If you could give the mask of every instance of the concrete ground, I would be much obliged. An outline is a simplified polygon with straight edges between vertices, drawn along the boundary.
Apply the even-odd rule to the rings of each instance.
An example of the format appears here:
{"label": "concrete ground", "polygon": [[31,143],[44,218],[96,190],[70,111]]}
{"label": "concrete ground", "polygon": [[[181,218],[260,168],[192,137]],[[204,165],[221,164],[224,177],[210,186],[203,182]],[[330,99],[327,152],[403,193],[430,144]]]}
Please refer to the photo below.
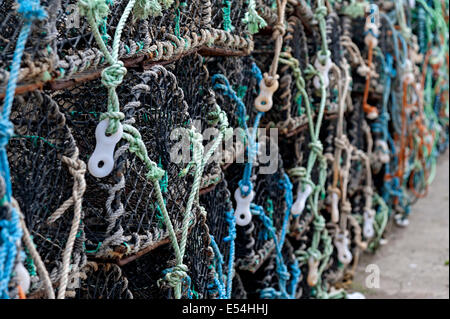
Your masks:
{"label": "concrete ground", "polygon": [[[375,255],[365,254],[361,259],[353,283],[353,290],[361,292],[369,299],[424,299],[449,298],[449,164],[448,151],[438,159],[437,175],[429,190],[428,196],[420,200],[412,207],[409,226],[405,228],[399,228],[393,225],[387,235],[388,243],[377,251]],[[365,273],[366,267],[371,264],[378,265],[380,272],[379,288],[366,288],[366,279],[371,273],[370,266]]]}

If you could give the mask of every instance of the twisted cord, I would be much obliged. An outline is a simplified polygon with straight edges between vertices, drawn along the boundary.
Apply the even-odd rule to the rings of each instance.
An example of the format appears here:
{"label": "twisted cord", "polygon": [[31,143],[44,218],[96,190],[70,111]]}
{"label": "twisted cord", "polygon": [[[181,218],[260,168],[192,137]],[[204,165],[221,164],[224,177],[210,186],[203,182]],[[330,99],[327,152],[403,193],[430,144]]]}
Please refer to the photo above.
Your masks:
{"label": "twisted cord", "polygon": [[[17,40],[12,61],[8,82],[6,88],[4,101],[0,117],[0,176],[3,180],[5,184],[5,193],[2,199],[3,203],[11,203],[12,191],[10,173],[6,147],[13,133],[13,125],[10,120],[10,115],[18,79],[22,57],[29,34],[32,26],[35,21],[44,19],[48,16],[38,0],[16,0],[19,5],[17,12],[23,17],[24,21]],[[17,252],[16,242],[22,235],[20,224],[19,217],[15,209],[11,208],[11,220],[0,220],[0,223],[2,244],[0,248],[0,298],[9,298],[7,289]]]}

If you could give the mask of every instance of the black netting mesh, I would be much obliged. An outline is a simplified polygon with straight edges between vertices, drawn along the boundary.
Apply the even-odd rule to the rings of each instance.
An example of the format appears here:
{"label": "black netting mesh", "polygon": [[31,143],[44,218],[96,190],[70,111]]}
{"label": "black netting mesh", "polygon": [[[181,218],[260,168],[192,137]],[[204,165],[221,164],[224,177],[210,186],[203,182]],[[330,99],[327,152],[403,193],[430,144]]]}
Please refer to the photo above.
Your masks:
{"label": "black netting mesh", "polygon": [[[192,0],[137,0],[127,19],[121,19],[130,0],[0,0],[0,277],[0,297],[37,299],[52,296],[82,299],[206,299],[225,298],[250,299],[280,297],[283,278],[299,279],[289,298],[345,298],[362,251],[378,249],[391,221],[405,227],[411,205],[426,193],[438,155],[448,146],[448,64],[445,58],[449,28],[444,16],[449,3],[436,1],[410,6],[378,0],[367,6],[361,1]],[[114,147],[112,172],[102,179],[91,174],[88,164],[96,147],[96,128],[103,118],[118,119],[126,133]],[[234,216],[237,205],[235,193],[245,176],[252,145],[242,127],[251,127],[259,120],[258,153],[249,176],[254,192],[251,223],[240,227]],[[302,211],[295,216],[291,206],[303,196],[309,183],[313,190]],[[256,102],[266,93],[273,98],[273,107],[261,116]],[[216,138],[229,138],[220,142],[210,161],[204,161]],[[286,234],[279,252],[269,230],[272,225],[278,239],[282,235]],[[180,242],[186,241],[182,261],[171,234]],[[352,258],[346,261],[338,244],[345,241]],[[150,165],[145,154],[163,172],[156,190],[158,170]],[[163,201],[174,229],[172,234],[161,205]],[[330,69],[326,69],[325,45],[329,49]],[[377,118],[367,113],[368,105],[377,110]],[[371,35],[378,34],[375,47],[370,48]],[[278,79],[278,89],[263,91]],[[279,260],[283,261],[289,274],[281,273]],[[303,88],[310,104],[311,119],[308,114]],[[413,76],[420,87],[405,82]],[[377,26],[371,25],[373,14],[381,23]],[[203,148],[202,158],[184,158],[195,155]],[[195,144],[195,133],[200,133],[203,140]],[[259,206],[265,213],[264,223],[258,213]],[[329,84],[322,88],[319,73]],[[29,29],[25,43],[18,40]],[[92,26],[88,20],[89,13],[95,15]],[[185,216],[191,203],[191,220]],[[324,176],[323,190],[316,187]],[[311,131],[320,124],[316,137]],[[24,235],[13,232],[23,227]]]}
{"label": "black netting mesh", "polygon": [[84,274],[82,280],[82,286],[77,293],[77,298],[84,299],[133,299],[133,295],[128,287],[129,283],[128,279],[123,274],[123,272],[120,267],[115,264],[98,264],[94,262],[89,262],[84,269]]}
{"label": "black netting mesh", "polygon": [[[116,166],[108,182],[88,176],[85,201],[87,242],[86,247],[96,255],[111,258],[137,252],[154,244],[167,236],[160,208],[153,200],[153,184],[145,178],[146,169],[143,163],[128,150],[129,146],[123,142],[116,151],[115,156],[117,160]],[[156,67],[140,75],[129,73],[130,80],[121,89],[125,93],[120,95],[126,116],[134,119],[132,125],[140,130],[151,158],[167,172],[161,185],[168,211],[176,226],[180,222],[181,212],[186,203],[189,190],[189,177],[183,178],[178,176],[182,167],[170,161],[170,148],[176,141],[170,139],[171,130],[180,127],[187,126],[190,120],[187,112],[187,105],[183,98],[183,92],[177,87],[176,78],[164,69]],[[60,92],[55,92],[54,99],[62,104],[72,128],[75,138],[80,146],[80,152],[87,155],[93,152],[93,133],[86,135],[87,131],[94,131],[103,102],[106,98],[106,92],[99,81]],[[68,106],[67,95],[75,95],[79,97],[80,101],[75,100]],[[98,109],[92,107],[97,105]]]}
{"label": "black netting mesh", "polygon": [[[14,124],[15,133],[10,142],[8,148],[14,196],[20,204],[26,222],[38,251],[49,270],[55,285],[59,278],[61,270],[62,254],[65,248],[73,216],[72,209],[68,209],[58,220],[49,220],[50,216],[70,198],[77,187],[74,183],[75,178],[73,171],[74,167],[64,159],[78,160],[78,150],[74,138],[64,115],[55,101],[49,96],[36,91],[17,98],[12,110],[11,119]],[[84,251],[84,225],[81,221],[74,246],[73,255],[73,272],[77,273],[86,262],[86,257]]]}

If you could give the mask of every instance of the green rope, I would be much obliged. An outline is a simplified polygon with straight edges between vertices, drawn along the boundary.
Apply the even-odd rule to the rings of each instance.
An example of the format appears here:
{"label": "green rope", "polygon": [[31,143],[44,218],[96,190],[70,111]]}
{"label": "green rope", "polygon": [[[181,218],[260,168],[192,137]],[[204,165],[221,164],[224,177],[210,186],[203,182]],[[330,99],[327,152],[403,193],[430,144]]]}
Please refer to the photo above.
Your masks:
{"label": "green rope", "polygon": [[54,148],[58,149],[58,147],[50,142],[46,139],[42,137],[33,135],[13,135],[12,138],[22,138],[31,139],[33,143],[34,146],[37,146],[36,142],[38,141],[36,140],[41,140],[45,143]]}
{"label": "green rope", "polygon": [[247,24],[247,26],[249,33],[254,34],[256,33],[261,29],[267,26],[267,24],[265,20],[257,13],[255,0],[249,0],[248,6],[248,10],[245,14],[244,19],[241,21],[245,24]]}
{"label": "green rope", "polygon": [[298,108],[297,113],[299,117],[302,113],[303,115],[302,104],[305,95],[307,95],[305,88],[305,81],[302,74],[298,60],[292,57],[289,53],[283,52],[279,61],[279,62],[290,66],[292,70],[295,81],[296,89],[297,87],[297,92],[295,98]]}
{"label": "green rope", "polygon": [[[226,140],[232,136],[232,130],[229,126],[227,117],[225,112],[221,110],[217,104],[215,110],[206,116],[210,119],[209,124],[218,123],[219,127],[219,135],[214,142],[206,154],[204,154],[204,149],[202,143],[202,136],[195,131],[195,126],[189,132],[192,147],[193,159],[189,167],[195,167],[194,179],[191,191],[188,200],[182,223],[181,236],[179,244],[176,238],[172,241],[175,250],[176,262],[176,266],[171,269],[172,271],[166,273],[164,278],[160,279],[158,282],[164,281],[174,288],[175,298],[180,300],[181,296],[182,281],[187,277],[188,267],[183,264],[184,255],[187,242],[188,232],[189,227],[194,218],[192,211],[193,203],[198,201],[201,179],[205,167],[208,161],[217,148],[224,139]],[[200,211],[204,209],[200,205]]]}
{"label": "green rope", "polygon": [[176,12],[175,17],[175,28],[174,33],[176,37],[180,40],[181,40],[180,31],[180,10],[178,6],[175,11]]}
{"label": "green rope", "polygon": [[[125,117],[119,110],[119,103],[117,94],[115,89],[121,83],[126,71],[121,61],[118,61],[118,53],[120,37],[126,21],[136,1],[137,0],[130,0],[127,5],[119,21],[115,34],[113,42],[112,52],[110,53],[102,40],[99,32],[96,27],[98,18],[103,18],[108,12],[107,6],[105,6],[103,0],[79,0],[80,14],[85,16],[90,24],[97,43],[108,62],[111,66],[102,71],[102,82],[108,89],[108,112],[102,114],[100,119],[109,118],[109,125],[107,133],[114,133],[117,129],[119,121]],[[150,160],[146,147],[138,130],[129,124],[124,124],[123,127],[124,132],[123,137],[129,144],[129,150],[145,163],[148,172],[146,176],[154,185],[156,199],[162,213],[171,242],[175,252],[177,263],[181,265],[182,257],[177,241],[176,234],[165,204],[159,181],[165,174],[164,170],[158,167],[156,163]],[[181,293],[176,294],[179,298]]]}
{"label": "green rope", "polygon": [[234,31],[235,28],[234,27],[232,24],[231,17],[231,1],[229,0],[223,0],[223,2],[221,2],[225,5],[222,9],[223,15],[223,27],[224,31],[230,32]]}
{"label": "green rope", "polygon": [[322,42],[322,55],[327,57],[330,55],[330,51],[328,49],[328,45],[326,35],[326,20],[325,18],[328,12],[327,8],[324,4],[323,0],[318,0],[318,2],[317,7],[315,11],[314,16],[316,18],[319,23],[319,28],[321,36]]}
{"label": "green rope", "polygon": [[365,15],[365,9],[368,5],[368,1],[357,2],[354,0],[352,0],[350,4],[346,6],[345,6],[341,9],[342,14],[346,15],[354,19],[358,18],[366,16]]}
{"label": "green rope", "polygon": [[[296,167],[288,172],[291,176],[300,178],[302,187],[308,184],[312,187],[313,191],[308,199],[309,207],[313,213],[314,217],[313,221],[314,231],[311,246],[305,251],[297,251],[296,254],[300,262],[304,262],[311,257],[317,261],[321,261],[318,273],[320,277],[327,264],[333,250],[333,246],[331,242],[331,238],[325,228],[325,220],[323,216],[319,214],[319,196],[325,194],[325,186],[327,174],[327,162],[323,154],[323,148],[319,138],[320,130],[323,118],[327,96],[327,92],[324,83],[322,75],[309,64],[305,72],[308,79],[318,75],[321,85],[321,99],[316,121],[314,125],[311,104],[305,88],[305,80],[302,75],[298,61],[287,53],[282,53],[280,59],[281,63],[288,65],[292,68],[295,75],[297,88],[305,102],[306,113],[311,137],[311,142],[309,145],[311,151],[308,158],[307,167]],[[319,162],[319,174],[318,185],[314,184],[311,179],[311,173],[317,159]],[[319,245],[322,240],[324,247],[324,253],[319,252]],[[320,293],[320,279],[317,285],[318,290]]]}
{"label": "green rope", "polygon": [[161,16],[162,14],[162,7],[158,0],[136,0],[136,4],[134,7],[133,11],[133,15],[138,19],[146,19],[150,16]]}
{"label": "green rope", "polygon": [[387,225],[388,220],[389,216],[389,208],[385,202],[382,197],[375,193],[373,197],[373,201],[374,205],[379,205],[379,209],[375,217],[374,228],[376,235],[373,239],[368,246],[368,251],[374,252],[378,247],[382,236]]}
{"label": "green rope", "polygon": [[272,199],[269,197],[268,199],[267,197],[266,203],[267,207],[266,205],[266,210],[270,219],[273,221],[273,218],[274,208]]}
{"label": "green rope", "polygon": [[[29,251],[25,246],[24,248],[26,256],[25,263],[27,265],[27,269],[31,277],[32,276],[37,276],[37,272],[36,267],[34,263],[34,261]],[[30,235],[30,238],[32,242],[33,240],[33,236]],[[35,246],[36,246],[34,243],[32,244]]]}

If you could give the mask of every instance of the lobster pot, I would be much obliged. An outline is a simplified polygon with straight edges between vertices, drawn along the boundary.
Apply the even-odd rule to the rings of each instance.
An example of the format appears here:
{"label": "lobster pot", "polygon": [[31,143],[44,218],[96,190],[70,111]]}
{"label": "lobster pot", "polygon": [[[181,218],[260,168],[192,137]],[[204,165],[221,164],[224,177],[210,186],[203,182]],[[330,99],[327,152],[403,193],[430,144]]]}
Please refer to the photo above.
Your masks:
{"label": "lobster pot", "polygon": [[[80,204],[82,200],[85,175],[85,164],[79,156],[79,151],[67,120],[57,103],[48,95],[37,91],[16,97],[11,112],[11,120],[14,125],[14,135],[11,139],[7,149],[10,166],[12,187],[13,194],[20,207],[35,245],[50,274],[53,284],[58,287],[62,269],[62,257],[69,239],[69,233],[75,229],[76,233],[71,258],[69,277],[71,279],[68,290],[78,288],[78,280],[80,268],[86,263],[86,256],[84,250],[85,235],[83,219],[85,215],[83,211],[74,212],[74,205]],[[31,288],[31,295],[38,294],[42,288],[42,283],[37,276],[35,266],[29,258],[27,266],[31,271],[34,283]],[[73,202],[66,206],[68,200]]]}
{"label": "lobster pot", "polygon": [[[216,98],[216,94],[212,87],[212,82],[205,58],[198,54],[194,54],[167,65],[167,69],[171,71],[176,76],[176,80],[180,88],[183,92],[188,107],[187,111],[197,132],[201,133],[203,138],[204,153],[206,153],[220,134],[217,119],[217,111],[219,108],[223,109],[223,106],[218,104]],[[216,150],[211,158],[206,164],[204,171],[200,188],[203,190],[210,188],[220,182],[222,170],[220,166],[223,153],[223,142]]]}
{"label": "lobster pot", "polygon": [[[174,60],[182,55],[208,46],[229,50],[246,50],[251,47],[251,40],[243,32],[244,27],[241,21],[244,11],[235,6],[232,15],[236,28],[226,33],[222,28],[222,4],[204,0],[178,1],[168,6],[162,6],[162,11],[145,16],[137,5],[125,22],[119,47],[119,59],[127,65],[136,65],[142,62],[147,63]],[[45,0],[40,3],[47,13],[47,17],[33,24],[31,34],[27,42],[18,84],[24,85],[28,83],[45,82],[52,79],[58,82],[69,80],[78,79],[107,66],[107,62],[102,53],[97,47],[93,31],[76,0]],[[5,0],[0,5],[0,17],[2,32],[0,43],[1,64],[11,60],[20,29],[16,26],[23,24],[22,18],[16,14],[14,0]],[[111,1],[105,0],[105,4],[109,9],[109,16],[99,20],[98,32],[106,45],[111,50],[115,31],[128,2],[124,0]],[[8,78],[7,65],[0,64],[0,86],[5,86]],[[215,12],[216,19],[212,20],[212,12]]]}
{"label": "lobster pot", "polygon": [[[114,155],[115,163],[113,171],[105,178],[97,178],[88,173],[86,175],[87,186],[83,202],[87,237],[86,247],[88,254],[99,258],[116,260],[135,254],[144,250],[148,251],[160,241],[168,237],[161,209],[155,200],[153,183],[145,177],[148,171],[143,162],[131,151],[129,143],[122,139],[116,147]],[[161,67],[156,67],[139,75],[130,71],[123,84],[117,90],[125,117],[122,123],[134,126],[141,134],[150,159],[167,172],[159,182],[168,213],[177,232],[190,190],[190,175],[181,178],[179,174],[185,164],[172,162],[170,155],[171,148],[179,141],[170,138],[171,131],[177,128],[187,128],[190,122],[182,92],[177,86],[174,76]],[[53,97],[64,110],[78,146],[85,162],[93,152],[95,145],[94,133],[99,120],[99,115],[106,109],[107,92],[100,82],[97,80],[71,88],[54,92]]]}

